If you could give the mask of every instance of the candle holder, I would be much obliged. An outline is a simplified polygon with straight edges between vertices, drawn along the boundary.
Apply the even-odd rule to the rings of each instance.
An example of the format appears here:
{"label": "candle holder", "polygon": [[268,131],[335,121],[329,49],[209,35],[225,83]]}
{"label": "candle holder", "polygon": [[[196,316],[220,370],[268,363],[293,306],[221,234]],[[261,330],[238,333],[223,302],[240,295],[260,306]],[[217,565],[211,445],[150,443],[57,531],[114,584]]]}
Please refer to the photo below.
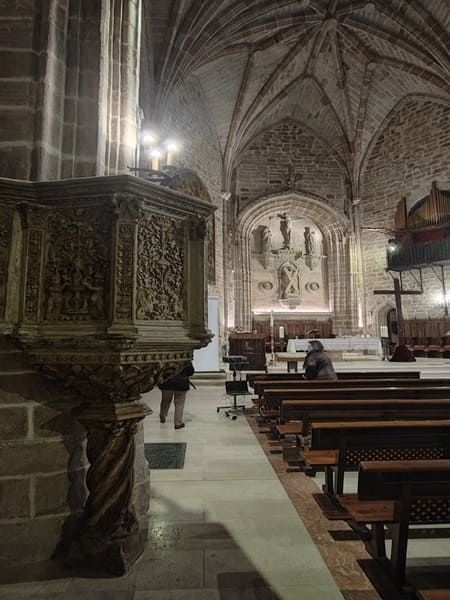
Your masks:
{"label": "candle holder", "polygon": [[271,366],[275,366],[276,365],[275,352],[274,343],[273,326],[271,326],[271,341],[270,339],[271,347],[271,358],[269,362],[269,363]]}
{"label": "candle holder", "polygon": [[271,366],[275,366],[276,364],[275,354],[274,335],[274,326],[273,317],[271,314],[270,327],[270,338],[271,354],[271,358],[269,362],[270,367]]}

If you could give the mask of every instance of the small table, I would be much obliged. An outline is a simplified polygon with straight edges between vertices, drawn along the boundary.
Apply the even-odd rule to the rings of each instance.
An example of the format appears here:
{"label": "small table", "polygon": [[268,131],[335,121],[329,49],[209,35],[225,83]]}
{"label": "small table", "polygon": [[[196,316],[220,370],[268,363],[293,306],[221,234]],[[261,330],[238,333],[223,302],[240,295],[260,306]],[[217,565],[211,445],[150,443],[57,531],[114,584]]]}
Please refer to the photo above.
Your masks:
{"label": "small table", "polygon": [[287,371],[290,372],[292,370],[297,373],[298,371],[298,363],[299,361],[303,362],[304,358],[304,353],[294,352],[285,352],[281,353],[276,353],[276,361],[285,362],[287,363]]}

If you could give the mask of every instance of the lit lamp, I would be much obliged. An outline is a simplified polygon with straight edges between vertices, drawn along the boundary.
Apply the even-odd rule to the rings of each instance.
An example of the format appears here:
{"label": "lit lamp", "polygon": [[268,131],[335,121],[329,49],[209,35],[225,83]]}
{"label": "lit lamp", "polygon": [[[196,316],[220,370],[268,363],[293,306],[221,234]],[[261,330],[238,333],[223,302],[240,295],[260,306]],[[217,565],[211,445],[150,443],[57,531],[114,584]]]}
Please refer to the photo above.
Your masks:
{"label": "lit lamp", "polygon": [[147,146],[152,146],[158,142],[158,137],[154,132],[148,131],[143,131],[141,135],[141,139],[143,144]]}
{"label": "lit lamp", "polygon": [[151,166],[152,170],[157,171],[159,170],[160,161],[162,154],[160,150],[158,149],[153,149],[150,154],[152,160],[151,161]]}
{"label": "lit lamp", "polygon": [[168,142],[166,146],[167,148],[166,166],[173,166],[174,162],[174,156],[178,151],[179,153],[179,145],[175,142]]}
{"label": "lit lamp", "polygon": [[388,240],[388,251],[391,253],[395,253],[399,250],[399,246],[397,240],[393,238],[392,238]]}

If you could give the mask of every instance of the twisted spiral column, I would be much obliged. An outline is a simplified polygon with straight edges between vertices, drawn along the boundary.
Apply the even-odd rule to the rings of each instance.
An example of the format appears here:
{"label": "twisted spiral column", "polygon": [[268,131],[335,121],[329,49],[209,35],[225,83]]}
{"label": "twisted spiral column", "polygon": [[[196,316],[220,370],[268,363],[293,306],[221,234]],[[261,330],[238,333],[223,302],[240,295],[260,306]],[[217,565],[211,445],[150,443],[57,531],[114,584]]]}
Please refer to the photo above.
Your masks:
{"label": "twisted spiral column", "polygon": [[89,496],[85,505],[85,526],[80,538],[81,551],[97,564],[103,564],[108,571],[118,574],[125,573],[143,549],[132,501],[134,479],[135,435],[139,421],[144,417],[143,407],[137,403],[120,403],[122,404],[90,405],[76,410],[74,415],[87,429],[87,455],[90,465],[86,478],[86,484],[89,491]]}

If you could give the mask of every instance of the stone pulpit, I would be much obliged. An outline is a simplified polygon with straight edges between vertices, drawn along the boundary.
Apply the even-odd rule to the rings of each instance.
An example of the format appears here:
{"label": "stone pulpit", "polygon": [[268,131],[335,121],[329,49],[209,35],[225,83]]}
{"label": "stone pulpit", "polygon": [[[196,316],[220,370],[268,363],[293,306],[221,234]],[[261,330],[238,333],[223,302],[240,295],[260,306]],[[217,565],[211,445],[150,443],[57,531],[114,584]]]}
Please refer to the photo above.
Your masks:
{"label": "stone pulpit", "polygon": [[191,358],[193,350],[205,346],[212,336],[205,328],[206,309],[205,250],[206,222],[214,207],[209,203],[130,176],[117,176],[36,183],[0,179],[0,354],[3,359],[0,374],[0,438],[5,451],[0,466],[0,486],[4,491],[7,520],[0,519],[0,551],[13,562],[43,560],[59,552],[74,561],[87,561],[117,574],[125,573],[142,551],[145,540],[149,493],[148,472],[144,461],[142,423],[146,409],[140,402],[141,395],[176,372]]}

